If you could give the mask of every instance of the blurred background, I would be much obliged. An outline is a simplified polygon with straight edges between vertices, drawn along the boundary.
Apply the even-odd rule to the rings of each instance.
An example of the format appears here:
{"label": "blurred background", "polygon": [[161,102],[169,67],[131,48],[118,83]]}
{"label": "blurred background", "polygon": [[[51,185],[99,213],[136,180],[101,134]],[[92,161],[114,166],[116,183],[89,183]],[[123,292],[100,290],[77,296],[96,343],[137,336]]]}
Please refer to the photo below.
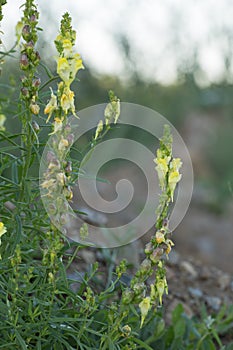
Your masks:
{"label": "blurred background", "polygon": [[[212,264],[232,273],[233,233],[233,86],[233,0],[204,0],[146,0],[120,0],[116,1],[90,0],[67,1],[57,0],[39,0],[40,17],[39,26],[44,30],[40,32],[38,47],[43,64],[55,74],[55,63],[53,58],[56,54],[53,41],[58,32],[61,16],[66,10],[72,15],[73,26],[77,31],[77,51],[81,54],[86,69],[79,73],[79,81],[74,82],[72,87],[76,94],[76,110],[107,101],[107,91],[112,88],[122,101],[136,103],[152,108],[166,117],[178,129],[188,148],[193,162],[195,181],[193,197],[188,213],[174,234],[176,248],[184,257],[191,255],[207,264]],[[8,116],[15,114],[18,96],[17,87],[20,82],[20,73],[18,69],[18,55],[16,51],[4,64],[0,85],[3,110]],[[9,0],[3,11],[5,15],[1,27],[4,48],[9,50],[15,43],[15,25],[22,15],[20,8],[22,1],[16,0]],[[13,131],[17,130],[17,121],[8,117],[7,128]],[[43,83],[47,81],[45,70],[41,64],[39,72]],[[42,100],[47,101],[49,92],[47,88],[42,91]],[[11,89],[5,86],[10,83]]]}

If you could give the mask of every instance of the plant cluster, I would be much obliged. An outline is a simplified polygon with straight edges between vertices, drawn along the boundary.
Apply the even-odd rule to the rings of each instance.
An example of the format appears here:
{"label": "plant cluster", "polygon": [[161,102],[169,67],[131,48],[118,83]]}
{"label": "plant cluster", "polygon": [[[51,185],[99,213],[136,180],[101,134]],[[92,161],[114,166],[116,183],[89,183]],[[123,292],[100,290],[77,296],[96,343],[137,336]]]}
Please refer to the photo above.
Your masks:
{"label": "plant cluster", "polygon": [[[70,151],[74,137],[67,115],[71,114],[78,118],[75,109],[75,93],[71,89],[71,85],[80,69],[84,68],[80,55],[74,52],[76,33],[71,26],[71,19],[68,13],[63,16],[59,33],[55,40],[55,45],[58,53],[56,60],[58,75],[49,79],[58,81],[56,91],[50,88],[51,92],[49,102],[43,103],[43,91],[38,73],[41,64],[36,45],[40,28],[38,27],[39,13],[33,0],[26,0],[23,9],[23,17],[16,27],[17,43],[20,47],[19,65],[22,71],[21,84],[16,115],[20,119],[22,127],[20,134],[10,134],[4,124],[8,117],[0,113],[0,162],[1,166],[0,175],[0,303],[0,349],[42,349],[46,350],[73,349],[125,349],[215,349],[213,339],[226,350],[231,347],[223,347],[217,331],[226,331],[233,320],[232,309],[225,317],[225,310],[215,319],[205,316],[203,322],[197,322],[187,319],[181,307],[174,310],[172,323],[167,329],[161,313],[162,295],[168,292],[165,263],[173,245],[168,224],[169,207],[173,199],[176,186],[181,177],[179,170],[182,164],[181,160],[172,156],[172,138],[169,127],[165,127],[155,159],[161,190],[160,202],[157,213],[155,233],[145,248],[145,258],[131,280],[129,287],[125,286],[122,278],[127,272],[127,262],[123,261],[115,268],[110,282],[105,287],[98,285],[98,262],[92,264],[79,281],[77,290],[72,290],[73,279],[67,275],[68,270],[83,248],[81,244],[69,241],[53,224],[58,220],[65,220],[65,208],[63,217],[57,215],[66,202],[72,200],[72,184],[79,169],[74,172]],[[94,147],[118,120],[120,113],[120,101],[111,90],[104,114],[104,121],[99,122],[92,140]],[[44,143],[40,138],[40,131],[48,127],[52,126],[51,135],[52,150],[47,152],[47,169],[40,184],[34,169],[40,161]],[[49,201],[49,212],[56,220],[51,222],[40,198],[40,191]],[[81,235],[88,235],[87,226],[81,228]],[[0,1],[0,19],[2,19],[2,6],[7,1]],[[51,193],[56,193],[56,202],[53,201]]]}

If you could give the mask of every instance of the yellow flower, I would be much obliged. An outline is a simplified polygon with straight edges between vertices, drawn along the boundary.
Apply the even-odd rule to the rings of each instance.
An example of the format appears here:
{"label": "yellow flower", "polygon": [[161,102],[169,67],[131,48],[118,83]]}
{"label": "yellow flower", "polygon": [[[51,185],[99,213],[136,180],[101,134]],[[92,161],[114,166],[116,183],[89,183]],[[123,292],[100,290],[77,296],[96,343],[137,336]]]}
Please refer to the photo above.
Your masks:
{"label": "yellow flower", "polygon": [[62,127],[63,123],[62,125],[63,120],[56,117],[54,119],[54,128],[53,132],[48,135],[50,135],[54,134],[62,129]]}
{"label": "yellow flower", "polygon": [[65,57],[70,57],[72,54],[72,46],[73,46],[70,40],[69,39],[65,39],[62,41],[63,49],[63,53]]}
{"label": "yellow flower", "polygon": [[0,114],[0,131],[4,131],[5,129],[4,124],[6,120],[6,118],[4,114]]}
{"label": "yellow flower", "polygon": [[67,139],[62,138],[59,143],[58,146],[59,151],[64,151],[69,145],[69,143]]}
{"label": "yellow flower", "polygon": [[[0,223],[0,246],[1,244],[1,238],[3,235],[3,234],[7,232],[7,230],[3,223],[1,221]],[[2,258],[1,253],[0,255],[0,261]]]}
{"label": "yellow flower", "polygon": [[3,234],[7,232],[7,230],[3,223],[1,221],[0,223],[0,236],[1,238]]}
{"label": "yellow flower", "polygon": [[157,150],[157,158],[163,158],[163,154],[160,148],[158,149]]}
{"label": "yellow flower", "polygon": [[150,301],[151,303],[151,301],[150,297],[145,297],[141,302],[139,305],[139,306],[141,313],[141,321],[140,328],[141,328],[144,322],[149,310],[150,310],[151,306]]}
{"label": "yellow flower", "polygon": [[75,55],[74,53],[73,59],[71,61],[71,66],[72,72],[74,76],[74,79],[76,74],[80,69],[84,69],[84,64],[83,66],[82,60],[80,54],[76,53]]}
{"label": "yellow flower", "polygon": [[165,238],[163,233],[161,231],[157,231],[155,236],[157,244],[158,243],[159,244],[165,242]]}
{"label": "yellow flower", "polygon": [[158,174],[159,182],[160,182],[160,186],[161,186],[163,190],[165,186],[165,178],[167,174],[168,170],[168,166],[170,159],[170,157],[167,157],[163,158],[157,158],[153,161],[158,165],[155,168]]}
{"label": "yellow flower", "polygon": [[48,189],[54,186],[56,181],[54,180],[56,179],[48,179],[50,180],[45,180],[42,184],[41,182],[41,187],[45,189]]}
{"label": "yellow flower", "polygon": [[65,87],[65,88],[61,97],[61,106],[64,112],[67,114],[69,110],[75,115],[74,95],[74,92],[69,89],[69,87]]}
{"label": "yellow flower", "polygon": [[118,99],[119,100],[115,101],[112,102],[114,106],[115,111],[114,124],[116,124],[120,115],[120,100]]}
{"label": "yellow flower", "polygon": [[53,283],[55,278],[54,279],[54,274],[51,272],[49,272],[48,275],[48,279],[49,283]]}
{"label": "yellow flower", "polygon": [[150,296],[151,300],[155,300],[156,296],[155,286],[152,284],[150,286],[151,291],[150,292]]}
{"label": "yellow flower", "polygon": [[57,60],[57,72],[61,79],[62,79],[67,85],[70,80],[70,66],[68,62],[68,59],[64,57],[59,57]]}
{"label": "yellow flower", "polygon": [[181,177],[181,173],[180,175],[178,171],[173,171],[169,173],[168,182],[171,193],[171,198],[173,202],[173,200],[174,193],[177,183],[180,181]]}
{"label": "yellow flower", "polygon": [[174,171],[179,171],[179,170],[182,165],[181,159],[179,158],[175,158],[171,161],[170,165],[170,169]]}
{"label": "yellow flower", "polygon": [[162,304],[162,297],[165,291],[167,295],[168,290],[167,289],[167,282],[165,276],[164,278],[157,281],[156,283],[156,287],[158,294],[159,298],[159,302],[161,306]]}
{"label": "yellow flower", "polygon": [[64,186],[66,179],[65,174],[63,173],[58,173],[56,176],[57,182],[58,180],[59,185]]}
{"label": "yellow flower", "polygon": [[169,252],[170,253],[172,245],[173,247],[174,245],[174,244],[172,240],[168,239],[165,241],[165,242],[167,246],[166,250],[165,251],[166,255],[168,256]]}
{"label": "yellow flower", "polygon": [[102,131],[103,129],[103,122],[104,121],[100,120],[97,126],[97,128],[95,134],[94,140],[96,140]]}
{"label": "yellow flower", "polygon": [[54,94],[52,88],[50,88],[51,92],[51,97],[49,101],[44,110],[44,113],[47,114],[48,114],[48,119],[47,117],[46,123],[48,122],[52,114],[57,108],[57,98]]}
{"label": "yellow flower", "polygon": [[74,54],[73,56],[68,58],[62,57],[57,58],[57,72],[60,77],[68,87],[69,87],[75,78],[76,75],[78,71],[79,70],[84,68],[81,57],[79,54]]}
{"label": "yellow flower", "polygon": [[114,118],[114,124],[116,124],[120,114],[120,101],[119,99],[116,101],[112,101],[109,103],[107,105],[105,109],[104,113],[106,124],[108,126],[112,118],[113,120]]}

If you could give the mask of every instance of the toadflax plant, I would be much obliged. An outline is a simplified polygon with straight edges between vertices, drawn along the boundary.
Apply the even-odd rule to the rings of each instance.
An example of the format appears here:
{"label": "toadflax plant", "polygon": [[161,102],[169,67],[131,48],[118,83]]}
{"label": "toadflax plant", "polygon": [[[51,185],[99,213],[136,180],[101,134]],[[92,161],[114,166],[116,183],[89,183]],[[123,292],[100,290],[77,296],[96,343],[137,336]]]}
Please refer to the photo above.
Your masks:
{"label": "toadflax plant", "polygon": [[[169,207],[173,200],[176,187],[181,177],[180,173],[181,159],[172,157],[172,137],[169,127],[165,126],[155,160],[161,191],[160,201],[157,213],[155,233],[145,248],[145,258],[132,278],[127,288],[122,282],[122,277],[127,271],[127,264],[123,260],[115,269],[115,276],[105,288],[97,283],[99,275],[97,262],[92,265],[87,273],[79,272],[80,278],[76,291],[73,287],[75,281],[67,275],[72,262],[79,262],[78,252],[83,248],[81,244],[69,241],[52,223],[42,205],[40,191],[47,198],[49,214],[61,224],[65,223],[66,203],[71,201],[73,196],[72,185],[78,172],[74,172],[70,151],[74,138],[68,116],[72,115],[78,118],[75,107],[75,94],[71,87],[78,72],[84,68],[80,54],[75,51],[76,32],[72,27],[71,18],[67,12],[62,18],[60,31],[54,42],[57,50],[56,67],[57,76],[49,75],[49,81],[42,84],[39,71],[43,65],[37,49],[39,12],[34,0],[27,0],[23,6],[23,15],[16,27],[17,44],[20,48],[21,83],[17,108],[14,115],[20,119],[22,129],[19,134],[10,134],[4,124],[6,117],[0,108],[0,159],[1,163],[0,182],[0,272],[0,349],[57,349],[102,349],[152,349],[141,340],[139,334],[147,322],[152,319],[147,316],[154,309],[153,318],[157,315],[157,306],[161,305],[163,294],[168,291],[164,256],[168,256],[173,245],[168,225],[169,219]],[[104,112],[104,121],[99,120],[91,141],[94,148],[110,129],[112,124],[116,124],[120,115],[120,101],[111,90],[109,100]],[[47,167],[40,185],[35,170],[41,158],[44,144],[40,131],[49,128],[51,149],[47,154]],[[44,87],[54,80],[58,80],[56,88],[50,88],[50,97],[44,105]],[[87,229],[85,225],[81,229],[81,235],[88,235]],[[0,20],[2,17],[2,6],[6,1],[0,1]],[[65,215],[57,215],[63,211]]]}

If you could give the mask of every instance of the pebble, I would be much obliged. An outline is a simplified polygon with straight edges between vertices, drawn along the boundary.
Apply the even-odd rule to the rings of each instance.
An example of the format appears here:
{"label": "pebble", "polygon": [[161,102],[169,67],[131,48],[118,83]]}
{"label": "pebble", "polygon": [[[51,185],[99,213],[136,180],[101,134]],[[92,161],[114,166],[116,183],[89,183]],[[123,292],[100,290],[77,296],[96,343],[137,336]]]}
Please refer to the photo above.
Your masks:
{"label": "pebble", "polygon": [[201,298],[203,295],[203,293],[200,289],[196,288],[189,287],[188,290],[191,296],[195,298]]}
{"label": "pebble", "polygon": [[83,280],[84,276],[84,272],[79,273],[75,272],[68,272],[67,274],[67,278],[70,280],[72,280],[72,282],[70,281],[68,282],[71,282],[70,285],[71,290],[76,293],[77,293]]}
{"label": "pebble", "polygon": [[209,269],[208,268],[204,266],[201,270],[200,273],[200,277],[202,280],[206,280],[210,278],[211,277],[211,273]]}
{"label": "pebble", "polygon": [[219,286],[220,286],[221,290],[225,290],[230,284],[231,280],[231,277],[227,274],[221,274],[217,281]]}
{"label": "pebble", "polygon": [[7,200],[4,204],[5,207],[11,211],[13,211],[16,207],[12,202],[8,201]]}
{"label": "pebble", "polygon": [[230,284],[231,291],[233,292],[233,279]]}
{"label": "pebble", "polygon": [[82,257],[85,262],[89,264],[94,264],[92,263],[96,262],[96,256],[94,252],[89,250],[83,249],[85,250],[83,250],[79,252],[79,256]]}
{"label": "pebble", "polygon": [[198,274],[197,272],[191,263],[187,261],[182,261],[181,264],[181,268],[188,273],[189,273],[190,277],[195,279],[196,277],[197,279]]}
{"label": "pebble", "polygon": [[205,299],[209,307],[211,307],[213,310],[218,311],[219,311],[221,304],[221,299],[219,297],[211,296],[206,296]]}

